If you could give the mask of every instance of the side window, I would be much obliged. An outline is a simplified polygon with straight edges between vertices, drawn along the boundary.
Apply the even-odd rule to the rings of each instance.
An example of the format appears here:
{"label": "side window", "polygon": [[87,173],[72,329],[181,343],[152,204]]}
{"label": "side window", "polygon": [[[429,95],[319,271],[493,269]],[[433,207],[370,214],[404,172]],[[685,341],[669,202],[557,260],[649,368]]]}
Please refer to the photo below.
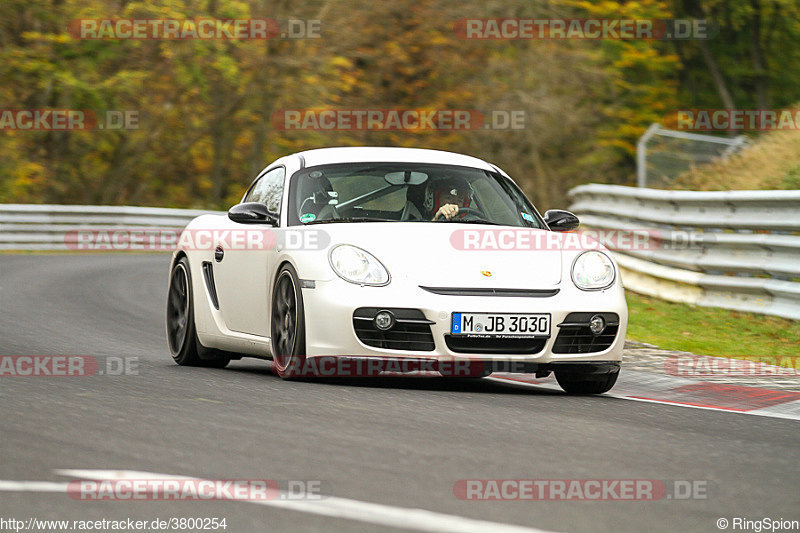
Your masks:
{"label": "side window", "polygon": [[280,212],[281,202],[285,177],[285,169],[282,167],[278,167],[263,175],[254,185],[245,198],[243,202],[257,202],[264,203],[270,211],[279,214]]}

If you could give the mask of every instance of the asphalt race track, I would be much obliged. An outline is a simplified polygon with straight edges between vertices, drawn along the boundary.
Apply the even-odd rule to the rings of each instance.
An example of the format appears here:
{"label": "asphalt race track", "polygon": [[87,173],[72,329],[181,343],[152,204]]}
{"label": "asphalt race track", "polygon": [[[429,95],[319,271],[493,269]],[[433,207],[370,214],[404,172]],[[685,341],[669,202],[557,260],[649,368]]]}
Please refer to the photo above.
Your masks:
{"label": "asphalt race track", "polygon": [[[164,320],[169,255],[53,255],[0,254],[0,355],[86,355],[103,362],[123,360],[134,364],[129,375],[97,374],[85,377],[0,377],[0,518],[76,520],[225,517],[228,532],[264,531],[372,531],[422,529],[432,531],[504,531],[514,526],[553,531],[718,531],[717,519],[800,519],[800,423],[796,420],[636,401],[614,397],[570,397],[550,387],[496,380],[454,380],[414,378],[356,379],[327,382],[284,382],[271,373],[268,362],[245,358],[222,370],[177,367],[170,358],[165,339]],[[73,479],[133,475],[107,470],[146,472],[152,477],[180,476],[208,479],[258,479],[319,481],[326,498],[315,502],[279,500],[266,505],[223,501],[80,501],[66,495],[63,484]],[[454,496],[454,484],[465,479],[650,480],[702,482],[708,489],[704,499],[661,498],[655,501],[464,501]]]}

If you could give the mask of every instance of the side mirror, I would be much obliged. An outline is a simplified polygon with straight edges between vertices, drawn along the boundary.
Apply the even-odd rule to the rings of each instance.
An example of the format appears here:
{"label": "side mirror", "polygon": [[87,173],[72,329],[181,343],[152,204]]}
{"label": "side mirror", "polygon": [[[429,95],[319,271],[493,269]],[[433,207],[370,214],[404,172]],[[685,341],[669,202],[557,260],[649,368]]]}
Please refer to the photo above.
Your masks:
{"label": "side mirror", "polygon": [[228,216],[233,222],[248,224],[256,224],[265,223],[276,227],[279,223],[279,218],[277,214],[268,210],[265,204],[258,202],[250,202],[234,205],[228,212]]}
{"label": "side mirror", "polygon": [[552,231],[570,231],[578,228],[580,223],[578,217],[569,211],[561,210],[548,210],[544,215],[544,220]]}

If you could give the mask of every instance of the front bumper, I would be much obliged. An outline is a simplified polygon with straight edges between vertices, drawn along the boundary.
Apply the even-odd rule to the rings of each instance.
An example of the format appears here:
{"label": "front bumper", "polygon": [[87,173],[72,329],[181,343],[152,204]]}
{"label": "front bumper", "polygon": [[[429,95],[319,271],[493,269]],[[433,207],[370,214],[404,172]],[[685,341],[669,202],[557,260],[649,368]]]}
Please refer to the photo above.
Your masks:
{"label": "front bumper", "polygon": [[[315,288],[303,288],[306,328],[306,351],[308,359],[318,356],[349,356],[451,361],[460,360],[530,363],[535,373],[557,363],[584,362],[594,364],[580,371],[592,372],[593,367],[603,373],[608,367],[607,363],[619,363],[622,357],[628,314],[623,290],[618,281],[608,289],[600,291],[581,291],[575,287],[561,285],[556,295],[540,297],[456,296],[435,294],[407,284],[392,284],[382,287],[358,286],[338,279],[327,281],[316,281]],[[451,350],[444,339],[450,333],[452,312],[479,313],[549,313],[551,317],[551,333],[541,350],[534,354],[502,353],[467,353]],[[396,350],[369,346],[359,340],[354,330],[353,317],[355,310],[364,307],[419,309],[430,324],[434,347],[431,351]],[[605,350],[589,353],[554,353],[553,349],[559,329],[557,325],[563,323],[568,315],[575,312],[596,313],[614,313],[619,316],[619,326],[613,343]]]}

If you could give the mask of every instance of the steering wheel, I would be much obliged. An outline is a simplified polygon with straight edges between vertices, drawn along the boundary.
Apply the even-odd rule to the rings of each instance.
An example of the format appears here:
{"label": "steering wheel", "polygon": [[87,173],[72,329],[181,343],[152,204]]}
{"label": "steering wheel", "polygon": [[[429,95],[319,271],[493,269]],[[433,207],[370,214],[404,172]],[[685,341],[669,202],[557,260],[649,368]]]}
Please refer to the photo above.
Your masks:
{"label": "steering wheel", "polygon": [[445,219],[442,215],[438,215],[434,220],[440,220],[442,219],[452,221],[456,221],[459,219],[467,219],[467,217],[474,217],[471,219],[487,220],[484,216],[482,212],[477,209],[468,207],[459,207],[457,215],[453,219]]}

